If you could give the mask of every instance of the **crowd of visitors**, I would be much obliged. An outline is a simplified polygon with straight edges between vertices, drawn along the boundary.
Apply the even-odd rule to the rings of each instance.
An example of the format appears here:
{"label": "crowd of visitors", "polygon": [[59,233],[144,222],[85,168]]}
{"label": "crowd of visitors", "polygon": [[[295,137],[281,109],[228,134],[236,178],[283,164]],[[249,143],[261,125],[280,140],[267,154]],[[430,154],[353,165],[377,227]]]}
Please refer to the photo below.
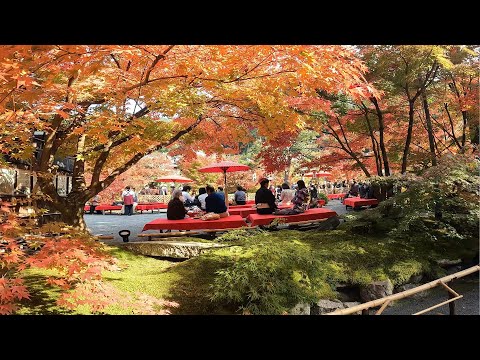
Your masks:
{"label": "crowd of visitors", "polygon": [[[260,187],[255,194],[255,206],[258,214],[278,214],[285,215],[302,213],[309,208],[317,207],[320,193],[327,194],[346,193],[345,197],[359,197],[368,199],[374,198],[373,189],[368,182],[358,182],[354,179],[350,181],[345,180],[332,182],[327,181],[322,184],[310,182],[308,187],[302,179],[291,186],[286,182],[279,186],[274,186],[267,177],[259,180]],[[167,206],[167,219],[183,219],[189,211],[195,213],[215,213],[224,218],[229,215],[227,206],[225,204],[225,195],[221,186],[216,189],[210,185],[198,188],[197,194],[189,184],[177,189],[171,186],[171,198]],[[138,203],[138,195],[133,187],[127,186],[121,195],[122,201],[113,203],[117,205],[122,205],[122,214],[129,216],[133,214]],[[229,205],[246,205],[248,199],[247,190],[238,184]],[[147,186],[140,191],[140,195],[149,195],[155,193],[162,195],[166,194],[168,188],[164,185],[157,189],[153,189]],[[97,194],[88,202],[90,214],[102,212],[95,210],[100,203],[100,198]],[[279,205],[292,207],[279,209]]]}

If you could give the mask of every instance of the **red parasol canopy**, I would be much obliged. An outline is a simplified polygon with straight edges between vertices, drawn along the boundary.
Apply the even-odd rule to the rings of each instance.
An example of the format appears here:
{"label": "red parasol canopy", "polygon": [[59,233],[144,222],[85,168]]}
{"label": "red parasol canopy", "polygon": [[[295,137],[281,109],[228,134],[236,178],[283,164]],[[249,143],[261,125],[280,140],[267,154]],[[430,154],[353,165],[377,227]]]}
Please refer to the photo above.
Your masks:
{"label": "red parasol canopy", "polygon": [[175,182],[184,183],[193,182],[193,180],[182,176],[176,175],[171,175],[167,176],[163,176],[156,180],[156,182]]}
{"label": "red parasol canopy", "polygon": [[250,167],[246,166],[246,165],[230,161],[223,161],[221,162],[212,164],[198,169],[198,171],[203,172],[220,172],[224,173],[224,184],[225,202],[228,208],[228,196],[226,187],[227,183],[226,178],[226,172],[233,172],[250,170]]}
{"label": "red parasol canopy", "polygon": [[250,167],[246,166],[246,165],[230,161],[223,161],[221,162],[212,164],[198,169],[201,172],[230,172],[243,171],[250,170]]}

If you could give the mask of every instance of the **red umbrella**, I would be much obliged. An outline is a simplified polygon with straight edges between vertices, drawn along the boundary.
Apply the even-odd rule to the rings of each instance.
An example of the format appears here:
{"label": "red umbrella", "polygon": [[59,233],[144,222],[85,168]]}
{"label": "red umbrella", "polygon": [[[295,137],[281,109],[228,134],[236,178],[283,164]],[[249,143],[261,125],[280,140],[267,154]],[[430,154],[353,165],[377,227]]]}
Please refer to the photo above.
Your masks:
{"label": "red umbrella", "polygon": [[224,172],[224,184],[225,202],[228,207],[228,200],[226,174],[228,172],[233,172],[250,170],[250,167],[242,164],[230,161],[224,161],[212,164],[198,169],[201,172]]}
{"label": "red umbrella", "polygon": [[175,187],[175,184],[176,182],[181,183],[185,183],[192,182],[194,181],[190,179],[182,176],[176,175],[169,175],[167,176],[163,176],[156,180],[156,182],[173,182]]}
{"label": "red umbrella", "polygon": [[156,180],[156,182],[175,182],[184,183],[193,182],[193,180],[182,176],[176,175],[171,175],[167,176],[163,176]]}

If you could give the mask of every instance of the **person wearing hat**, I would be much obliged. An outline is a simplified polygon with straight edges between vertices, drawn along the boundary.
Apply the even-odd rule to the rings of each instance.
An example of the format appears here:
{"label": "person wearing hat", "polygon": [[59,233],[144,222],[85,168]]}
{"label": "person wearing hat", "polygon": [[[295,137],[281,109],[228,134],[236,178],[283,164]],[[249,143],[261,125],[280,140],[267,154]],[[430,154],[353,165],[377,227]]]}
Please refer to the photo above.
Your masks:
{"label": "person wearing hat", "polygon": [[261,186],[257,191],[255,197],[255,202],[258,215],[259,214],[272,214],[277,208],[275,201],[275,197],[268,187],[270,181],[266,178],[261,178],[259,182]]}

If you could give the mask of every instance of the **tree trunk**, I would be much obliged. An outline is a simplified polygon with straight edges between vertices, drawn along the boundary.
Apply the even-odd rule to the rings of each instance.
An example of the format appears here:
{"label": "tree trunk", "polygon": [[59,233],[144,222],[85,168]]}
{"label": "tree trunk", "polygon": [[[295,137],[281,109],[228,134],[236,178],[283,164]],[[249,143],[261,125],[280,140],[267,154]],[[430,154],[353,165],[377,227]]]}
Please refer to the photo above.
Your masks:
{"label": "tree trunk", "polygon": [[462,148],[461,153],[464,153],[465,151],[466,135],[467,119],[467,111],[462,111],[462,117],[463,121],[462,134],[461,142]]}
{"label": "tree trunk", "polygon": [[[37,182],[42,195],[34,195],[35,202],[35,206],[39,209],[47,210],[47,214],[56,213],[60,214],[57,219],[62,222],[73,227],[75,230],[86,233],[87,229],[83,216],[84,210],[83,210],[85,202],[89,199],[85,190],[83,191],[72,192],[66,197],[57,196],[56,190],[52,183],[47,179],[43,180],[40,176]],[[42,223],[48,222],[54,218],[49,218],[49,214],[42,217]]]}
{"label": "tree trunk", "polygon": [[371,177],[371,175],[366,167],[354,153],[353,152],[349,154],[357,163],[360,167],[366,176],[367,177]]}
{"label": "tree trunk", "polygon": [[423,88],[421,93],[423,105],[425,113],[425,118],[428,135],[430,150],[430,154],[432,165],[432,166],[436,166],[437,165],[435,149],[435,144],[433,132],[432,125],[427,98],[425,90],[425,88]]}
{"label": "tree trunk", "polygon": [[470,136],[471,142],[473,146],[472,152],[476,152],[474,151],[479,147],[480,139],[480,127],[478,123],[472,122],[471,123],[469,126],[470,130]]}
{"label": "tree trunk", "polygon": [[83,217],[84,211],[84,203],[74,203],[76,204],[69,203],[69,206],[62,209],[61,213],[60,220],[66,224],[72,226],[76,230],[82,232],[87,232],[86,224]]}
{"label": "tree trunk", "polygon": [[387,153],[384,141],[384,125],[383,114],[380,108],[376,99],[376,98],[372,97],[371,100],[374,105],[376,109],[377,114],[379,123],[379,143],[382,155],[385,174],[385,176],[390,176],[390,174],[389,163]]}
{"label": "tree trunk", "polygon": [[382,165],[379,153],[377,149],[376,140],[368,115],[368,108],[362,103],[364,111],[364,114],[366,121],[368,129],[372,144],[372,148],[374,153],[376,163],[377,173],[378,176],[382,176]]}
{"label": "tree trunk", "polygon": [[289,183],[289,179],[290,171],[291,167],[292,159],[290,158],[284,171],[284,183]]}
{"label": "tree trunk", "polygon": [[414,100],[409,100],[409,121],[407,135],[404,149],[402,161],[401,172],[402,174],[406,172],[408,155],[409,154],[411,139],[412,139],[412,135],[414,120]]}

